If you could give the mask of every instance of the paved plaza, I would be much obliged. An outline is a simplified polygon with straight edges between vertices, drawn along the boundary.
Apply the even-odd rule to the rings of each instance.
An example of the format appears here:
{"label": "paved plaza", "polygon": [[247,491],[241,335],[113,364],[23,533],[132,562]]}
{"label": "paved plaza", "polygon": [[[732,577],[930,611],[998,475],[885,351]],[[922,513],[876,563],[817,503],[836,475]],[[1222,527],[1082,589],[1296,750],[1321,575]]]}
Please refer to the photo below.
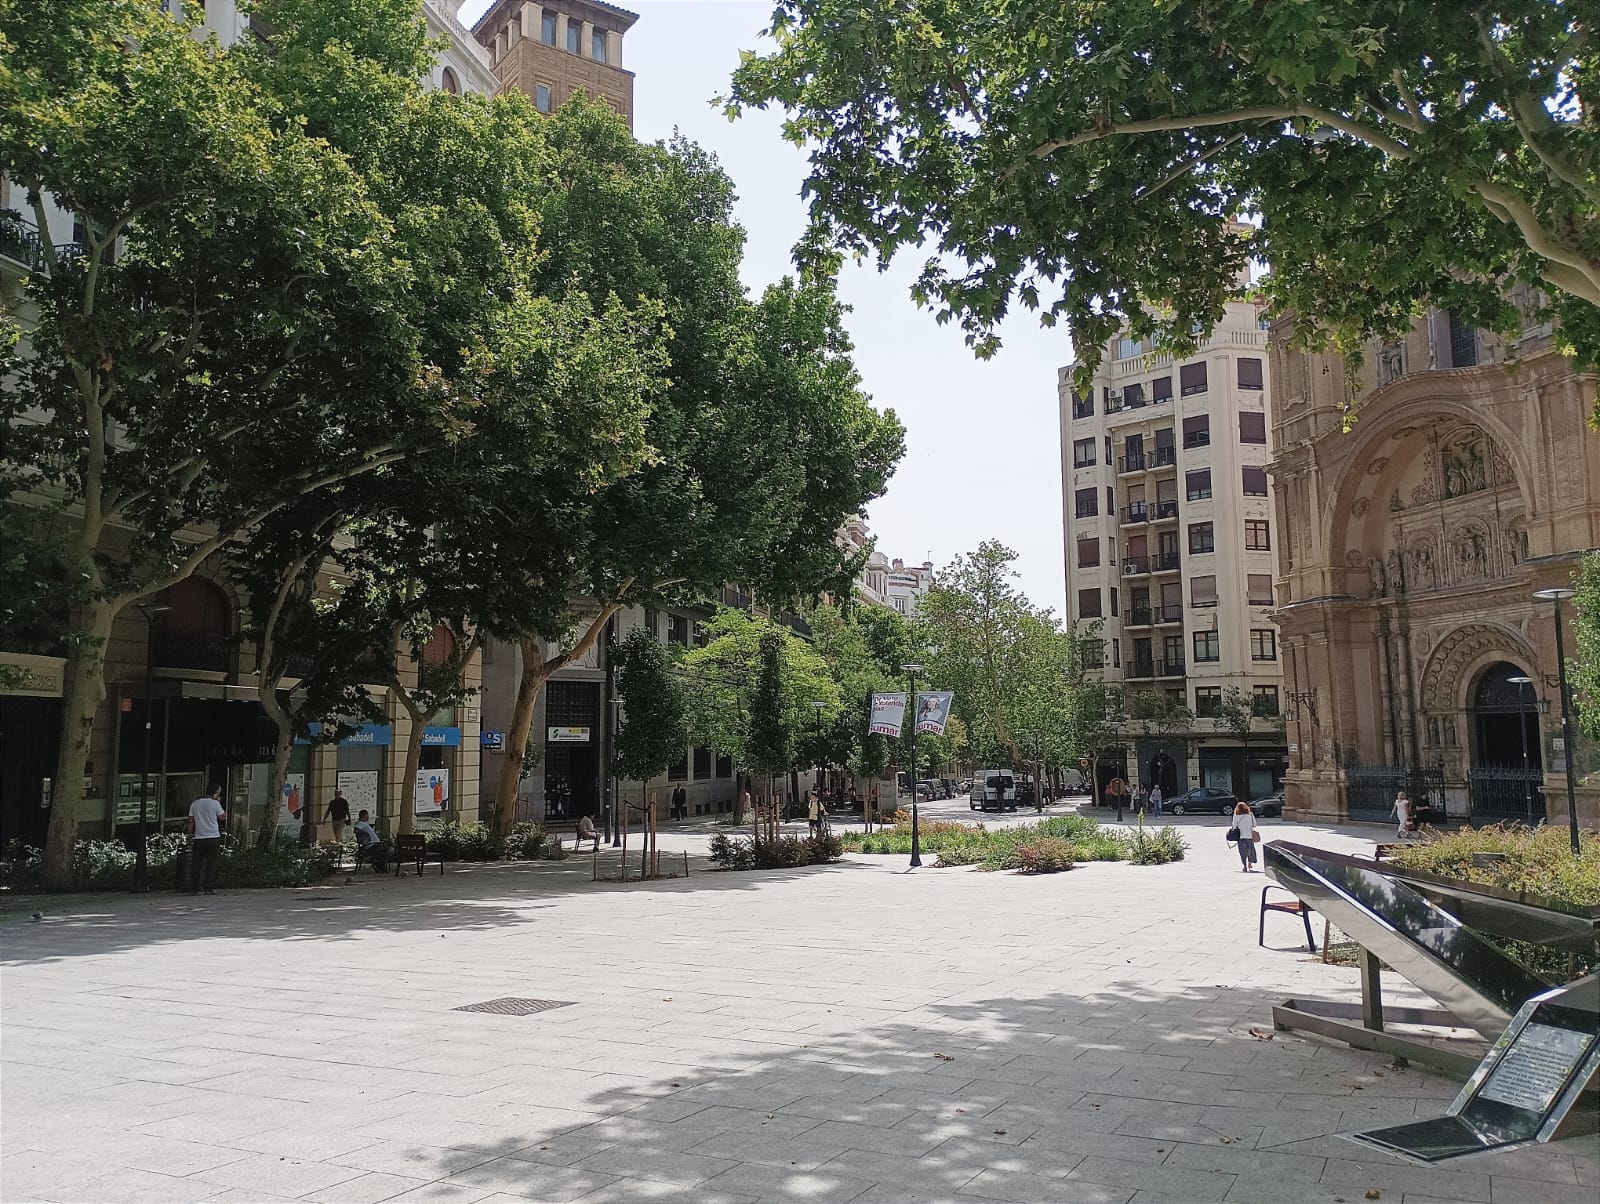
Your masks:
{"label": "paved plaza", "polygon": [[[1164,868],[1102,863],[1039,879],[958,869],[905,871],[905,858],[851,857],[839,865],[766,873],[708,873],[644,885],[591,884],[588,856],[554,864],[469,867],[304,890],[65,901],[39,921],[4,919],[0,1195],[5,1201],[319,1201],[327,1204],[809,1200],[874,1204],[920,1201],[1226,1202],[1594,1202],[1600,1189],[1600,1148],[1589,1138],[1420,1169],[1364,1151],[1336,1134],[1442,1112],[1456,1083],[1314,1038],[1271,1031],[1270,1006],[1290,995],[1356,999],[1357,973],[1307,956],[1292,918],[1271,917],[1265,950],[1255,945],[1260,876],[1243,876],[1216,819],[1190,819],[1191,858]],[[1367,848],[1378,833],[1266,824],[1266,832],[1339,849]],[[564,1003],[523,1017],[457,1009],[506,996]],[[703,851],[704,832],[664,836],[672,850]]]}

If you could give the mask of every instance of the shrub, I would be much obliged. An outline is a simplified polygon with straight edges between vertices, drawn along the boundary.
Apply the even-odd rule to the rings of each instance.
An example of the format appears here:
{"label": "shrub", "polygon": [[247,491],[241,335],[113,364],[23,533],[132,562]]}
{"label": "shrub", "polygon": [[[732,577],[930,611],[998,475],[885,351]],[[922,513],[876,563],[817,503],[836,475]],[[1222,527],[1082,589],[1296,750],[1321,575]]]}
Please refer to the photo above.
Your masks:
{"label": "shrub", "polygon": [[[1512,823],[1474,829],[1466,826],[1453,833],[1428,832],[1423,842],[1394,849],[1391,858],[1396,865],[1446,877],[1463,879],[1583,907],[1600,906],[1600,832],[1580,833],[1580,856],[1573,857],[1566,829],[1543,826],[1531,829]],[[1500,853],[1504,859],[1497,864],[1478,869],[1471,860],[1474,853]]]}
{"label": "shrub", "polygon": [[837,861],[843,853],[843,844],[837,836],[806,837],[790,834],[773,841],[755,841],[750,838],[733,837],[717,832],[710,838],[709,859],[722,868],[732,870],[791,868]]}
{"label": "shrub", "polygon": [[[241,844],[226,841],[218,860],[217,885],[228,888],[308,885],[328,877],[337,869],[343,849],[337,845],[301,850],[295,837],[280,837],[266,849],[257,848],[253,841]],[[126,890],[132,886],[136,861],[135,851],[117,839],[106,841],[81,839],[73,849],[74,888],[87,891]],[[148,877],[151,887],[158,890],[176,888],[176,857],[188,846],[187,838],[179,833],[149,835],[147,846]],[[0,882],[14,890],[37,889],[41,853],[15,840],[7,845],[0,861]]]}
{"label": "shrub", "polygon": [[[1094,820],[1077,816],[1060,816],[1034,823],[989,829],[980,824],[933,820],[919,826],[920,846],[923,851],[937,853],[941,866],[977,865],[986,870],[1020,869],[1019,846],[1045,837],[1070,844],[1074,862],[1125,860],[1132,858],[1132,840],[1117,832],[1101,829]],[[876,854],[909,854],[911,847],[911,834],[908,822],[873,834],[848,834],[842,839],[845,850]]]}
{"label": "shrub", "polygon": [[1039,836],[1015,846],[1014,855],[1017,870],[1026,874],[1058,872],[1071,869],[1075,865],[1073,846],[1069,841],[1053,836]]}
{"label": "shrub", "polygon": [[504,856],[508,859],[529,860],[538,858],[543,853],[547,835],[542,825],[531,822],[518,822],[504,839]]}
{"label": "shrub", "polygon": [[38,888],[43,852],[17,839],[7,841],[0,853],[0,888],[16,891],[26,891]]}
{"label": "shrub", "polygon": [[505,852],[504,840],[492,833],[486,825],[480,822],[465,824],[453,821],[436,824],[425,832],[429,852],[439,852],[451,861],[486,861],[499,859]]}
{"label": "shrub", "polygon": [[1127,838],[1129,842],[1129,859],[1139,865],[1158,865],[1183,860],[1188,844],[1174,827],[1166,826],[1148,830],[1141,824]]}

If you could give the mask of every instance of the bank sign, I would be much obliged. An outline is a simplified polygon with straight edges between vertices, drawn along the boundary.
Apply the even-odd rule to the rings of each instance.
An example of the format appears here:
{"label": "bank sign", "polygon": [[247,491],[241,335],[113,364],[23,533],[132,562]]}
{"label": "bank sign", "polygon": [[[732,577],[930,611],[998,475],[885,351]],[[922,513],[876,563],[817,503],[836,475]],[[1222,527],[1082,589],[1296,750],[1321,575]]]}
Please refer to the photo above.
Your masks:
{"label": "bank sign", "polygon": [[591,738],[591,728],[586,726],[552,726],[547,728],[547,743],[589,743]]}
{"label": "bank sign", "polygon": [[[338,741],[341,746],[390,746],[392,742],[392,726],[385,724],[361,724]],[[295,739],[294,744],[310,744],[321,732],[323,724],[311,722],[308,726],[311,739]]]}

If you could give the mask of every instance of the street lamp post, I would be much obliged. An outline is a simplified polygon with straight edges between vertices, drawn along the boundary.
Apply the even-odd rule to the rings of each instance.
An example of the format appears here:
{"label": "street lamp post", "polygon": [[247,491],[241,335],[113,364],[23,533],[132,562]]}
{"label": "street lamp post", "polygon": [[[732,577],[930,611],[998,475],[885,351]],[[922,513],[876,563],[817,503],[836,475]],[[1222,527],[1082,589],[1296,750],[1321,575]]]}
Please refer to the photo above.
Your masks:
{"label": "street lamp post", "polygon": [[1535,591],[1533,597],[1553,602],[1557,660],[1566,786],[1571,849],[1575,858],[1580,852],[1579,826],[1577,816],[1573,759],[1575,751],[1572,735],[1570,705],[1565,663],[1561,608],[1561,601],[1574,595],[1576,591],[1569,587],[1552,587]]}
{"label": "street lamp post", "polygon": [[[605,769],[608,796],[606,808],[611,847],[621,847],[621,815],[620,784],[609,762],[610,754]],[[610,739],[608,744],[614,747],[615,736],[620,724],[620,712],[623,700],[614,696],[609,699],[610,711]]]}
{"label": "street lamp post", "polygon": [[132,889],[135,893],[149,891],[148,872],[148,819],[150,784],[150,765],[153,719],[153,663],[154,657],[153,624],[157,615],[169,611],[170,606],[150,603],[139,603],[138,608],[146,619],[147,635],[143,738],[140,797],[135,869]]}
{"label": "street lamp post", "polygon": [[822,714],[826,706],[826,702],[819,700],[813,700],[810,705],[814,708],[816,723],[817,751],[818,766],[823,772],[823,781],[817,784],[817,788],[820,800],[824,796],[826,789],[826,770],[824,742],[824,728]]}
{"label": "street lamp post", "polygon": [[916,701],[916,675],[925,668],[922,664],[913,662],[902,665],[902,669],[910,675],[906,709],[910,727],[910,780],[912,799],[912,845],[909,865],[914,868],[921,866],[919,826],[919,803],[917,787],[917,724]]}
{"label": "street lamp post", "polygon": [[1531,824],[1532,816],[1531,785],[1531,775],[1526,726],[1527,711],[1524,687],[1532,688],[1532,679],[1524,675],[1509,677],[1508,682],[1518,687],[1519,734],[1521,741],[1521,753],[1525,817]]}

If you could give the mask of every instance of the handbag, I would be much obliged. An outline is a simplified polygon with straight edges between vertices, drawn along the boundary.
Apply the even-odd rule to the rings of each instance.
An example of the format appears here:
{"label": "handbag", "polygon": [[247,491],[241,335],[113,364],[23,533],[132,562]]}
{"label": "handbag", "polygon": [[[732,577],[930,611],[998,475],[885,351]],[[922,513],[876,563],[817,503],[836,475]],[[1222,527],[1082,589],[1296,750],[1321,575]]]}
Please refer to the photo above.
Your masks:
{"label": "handbag", "polygon": [[1228,843],[1236,843],[1240,840],[1241,835],[1237,825],[1229,827],[1225,838]]}

